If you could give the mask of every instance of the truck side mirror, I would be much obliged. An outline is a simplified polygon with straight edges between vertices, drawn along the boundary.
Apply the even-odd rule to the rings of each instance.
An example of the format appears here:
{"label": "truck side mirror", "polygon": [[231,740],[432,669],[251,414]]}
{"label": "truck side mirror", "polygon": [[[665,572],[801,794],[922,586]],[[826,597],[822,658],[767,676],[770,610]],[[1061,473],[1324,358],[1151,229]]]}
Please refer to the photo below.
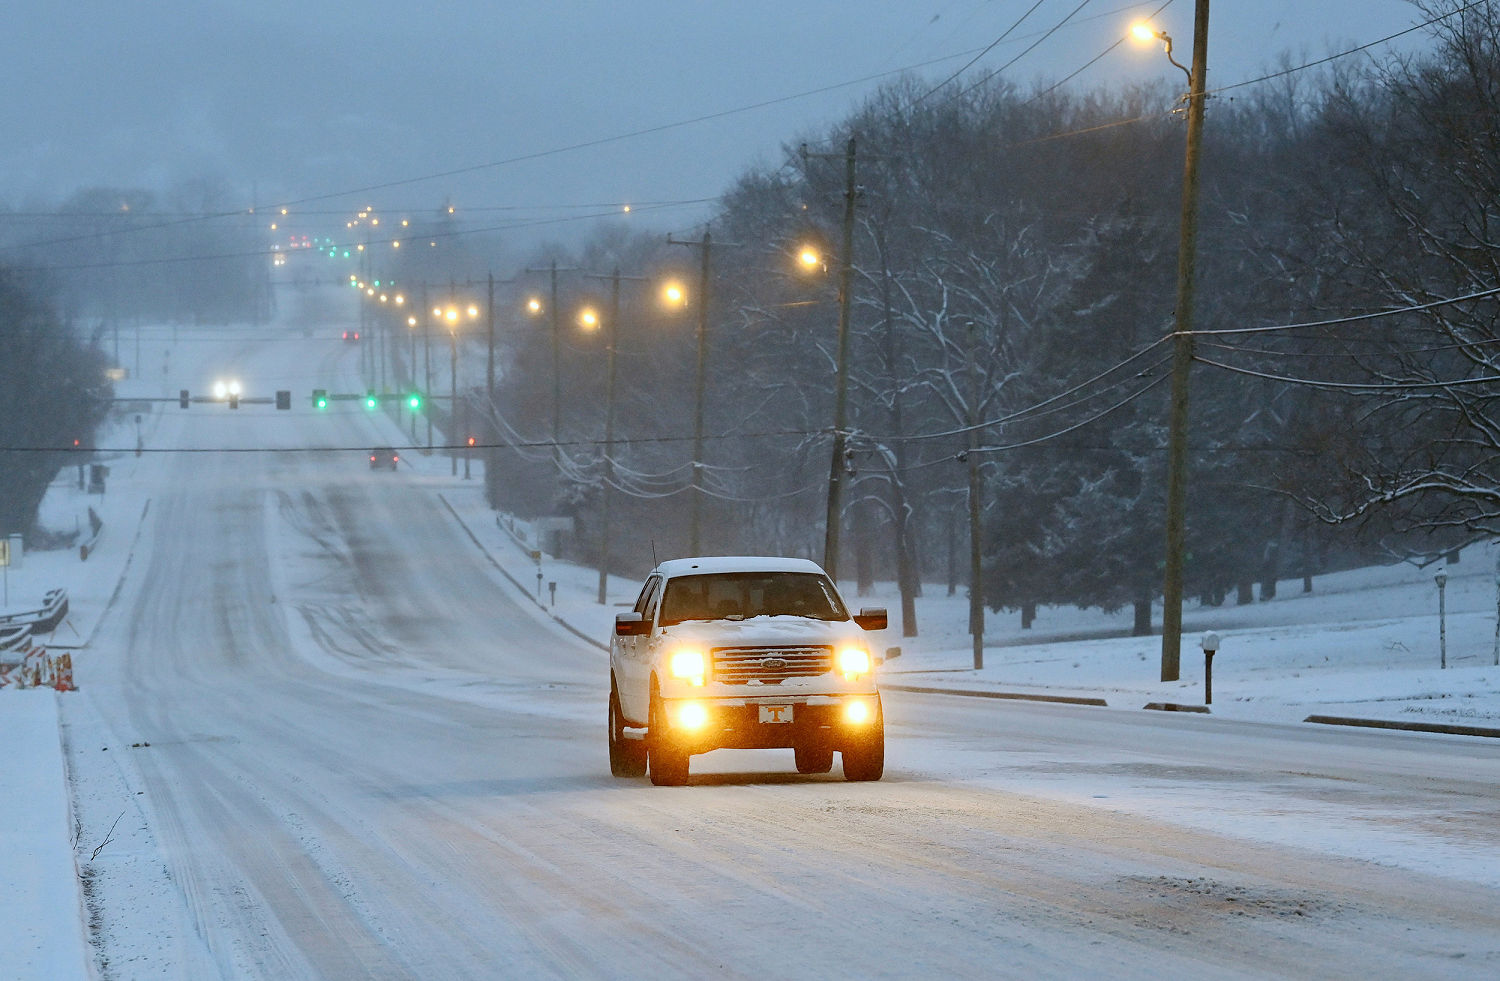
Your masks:
{"label": "truck side mirror", "polygon": [[864,607],[853,618],[858,626],[866,630],[882,630],[887,628],[888,622],[887,609],[879,607]]}
{"label": "truck side mirror", "polygon": [[615,618],[615,632],[617,636],[637,636],[647,634],[649,630],[649,622],[644,619],[641,613],[634,611],[617,614]]}

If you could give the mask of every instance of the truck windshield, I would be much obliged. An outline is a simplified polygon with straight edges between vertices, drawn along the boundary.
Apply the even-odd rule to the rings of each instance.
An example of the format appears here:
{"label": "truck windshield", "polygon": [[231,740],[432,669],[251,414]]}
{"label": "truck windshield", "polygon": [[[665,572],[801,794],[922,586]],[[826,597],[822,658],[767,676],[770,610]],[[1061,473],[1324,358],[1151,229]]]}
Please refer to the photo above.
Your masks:
{"label": "truck windshield", "polygon": [[660,624],[667,627],[688,620],[745,619],[753,617],[786,615],[841,622],[849,618],[831,583],[825,576],[813,573],[773,572],[733,572],[682,576],[669,579],[662,602]]}

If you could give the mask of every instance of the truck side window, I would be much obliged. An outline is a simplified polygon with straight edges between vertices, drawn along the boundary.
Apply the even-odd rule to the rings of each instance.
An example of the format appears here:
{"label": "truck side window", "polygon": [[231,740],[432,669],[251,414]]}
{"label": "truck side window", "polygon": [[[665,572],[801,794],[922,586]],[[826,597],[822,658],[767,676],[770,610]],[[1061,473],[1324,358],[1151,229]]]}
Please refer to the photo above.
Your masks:
{"label": "truck side window", "polygon": [[644,618],[649,620],[648,610],[661,581],[660,576],[651,576],[647,580],[633,608],[634,611],[642,614]]}
{"label": "truck side window", "polygon": [[643,612],[643,618],[648,624],[655,622],[657,610],[663,591],[663,583],[659,578],[653,585],[650,594],[646,599],[645,608]]}

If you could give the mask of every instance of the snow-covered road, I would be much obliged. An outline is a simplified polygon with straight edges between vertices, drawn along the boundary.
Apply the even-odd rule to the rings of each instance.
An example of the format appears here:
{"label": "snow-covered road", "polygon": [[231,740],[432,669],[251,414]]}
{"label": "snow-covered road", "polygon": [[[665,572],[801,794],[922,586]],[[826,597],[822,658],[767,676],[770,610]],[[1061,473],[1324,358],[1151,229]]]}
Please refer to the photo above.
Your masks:
{"label": "snow-covered road", "polygon": [[[1500,747],[1480,740],[1258,724],[1212,718],[888,692],[888,775],[873,785],[794,773],[789,752],[722,752],[695,758],[688,788],[610,778],[604,750],[605,661],[601,652],[536,615],[441,502],[449,480],[369,470],[360,447],[391,442],[388,420],[354,411],[318,414],[297,409],[203,407],[163,414],[151,440],[184,448],[277,446],[281,453],[192,453],[144,458],[133,473],[150,503],[121,588],[78,667],[81,693],[60,702],[81,843],[107,842],[80,859],[101,973],[107,978],[802,977],[1437,977],[1471,978],[1500,972],[1500,870],[1494,854]],[[238,359],[270,387],[312,388],[304,376],[352,373],[355,349],[301,336],[249,346]],[[339,453],[296,452],[312,446],[351,446]]]}

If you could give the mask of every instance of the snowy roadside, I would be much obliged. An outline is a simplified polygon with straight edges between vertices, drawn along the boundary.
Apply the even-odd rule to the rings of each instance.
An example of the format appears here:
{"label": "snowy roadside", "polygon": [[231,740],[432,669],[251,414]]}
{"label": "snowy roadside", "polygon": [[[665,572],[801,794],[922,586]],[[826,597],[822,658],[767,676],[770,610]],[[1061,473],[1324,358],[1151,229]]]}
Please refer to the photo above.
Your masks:
{"label": "snowy roadside", "polygon": [[[1433,572],[1403,565],[1355,570],[1316,578],[1313,593],[1302,594],[1300,580],[1283,583],[1278,599],[1246,605],[1187,609],[1178,682],[1160,682],[1160,637],[1127,637],[1129,611],[1111,616],[1096,610],[1041,608],[1031,629],[1021,630],[1016,613],[988,613],[982,669],[974,669],[965,594],[930,585],[917,604],[919,637],[900,637],[899,596],[891,583],[878,583],[869,596],[857,597],[852,583],[840,583],[852,605],[885,605],[891,612],[892,627],[871,639],[877,649],[890,653],[881,671],[884,684],[1102,699],[1112,708],[1139,710],[1149,703],[1204,705],[1205,658],[1197,642],[1204,631],[1215,630],[1223,641],[1213,663],[1211,713],[1221,717],[1278,723],[1301,722],[1312,714],[1407,722],[1500,728],[1500,669],[1492,665],[1496,630],[1494,549],[1474,546],[1448,570],[1445,633],[1447,669],[1442,668]],[[539,537],[528,524],[489,510],[478,487],[445,488],[441,496],[488,554],[551,617],[600,645],[607,643],[615,614],[631,606],[641,582],[611,575],[604,604],[598,603],[598,572],[536,551]]]}
{"label": "snowy roadside", "polygon": [[[0,769],[0,847],[6,857],[0,872],[0,923],[5,924],[6,938],[0,946],[0,975],[11,981],[52,981],[93,978],[93,956],[86,930],[86,878],[78,873],[97,848],[118,841],[78,841],[80,819],[73,813],[73,796],[63,749],[59,700],[82,697],[78,692],[0,689],[0,742],[6,757]],[[51,486],[41,508],[41,525],[54,533],[87,528],[90,508],[105,522],[98,546],[84,561],[77,547],[26,551],[17,565],[6,569],[0,607],[11,613],[39,608],[44,593],[57,587],[68,590],[69,615],[51,635],[34,638],[44,649],[63,651],[85,648],[98,626],[125,571],[148,498],[133,486],[134,456],[103,461],[110,469],[104,494],[90,494],[79,488],[75,470],[65,468]]]}
{"label": "snowy roadside", "polygon": [[82,900],[70,833],[73,824],[59,732],[57,693],[44,689],[0,692],[0,744],[5,747],[6,762],[0,769],[0,849],[6,858],[0,865],[0,923],[5,924],[4,954],[0,961],[5,977],[19,979],[89,978],[90,955],[83,927]]}

